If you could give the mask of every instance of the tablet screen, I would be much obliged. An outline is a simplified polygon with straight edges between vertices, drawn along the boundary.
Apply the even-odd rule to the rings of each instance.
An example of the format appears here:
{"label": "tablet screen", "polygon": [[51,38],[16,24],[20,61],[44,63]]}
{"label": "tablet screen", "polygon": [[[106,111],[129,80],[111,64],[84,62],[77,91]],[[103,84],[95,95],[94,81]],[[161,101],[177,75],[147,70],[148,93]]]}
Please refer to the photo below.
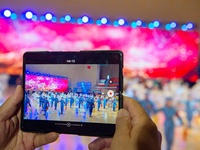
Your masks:
{"label": "tablet screen", "polygon": [[25,69],[25,89],[24,112],[24,119],[37,120],[48,120],[69,121],[84,122],[107,123],[115,123],[117,112],[119,105],[118,101],[119,99],[119,64],[26,64]]}

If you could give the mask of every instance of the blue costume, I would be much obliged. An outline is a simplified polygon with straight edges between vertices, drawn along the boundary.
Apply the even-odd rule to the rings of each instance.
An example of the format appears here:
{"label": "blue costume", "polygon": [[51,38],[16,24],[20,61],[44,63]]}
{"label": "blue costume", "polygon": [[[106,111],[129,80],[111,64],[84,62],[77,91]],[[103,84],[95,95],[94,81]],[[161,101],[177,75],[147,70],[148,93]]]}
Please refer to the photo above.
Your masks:
{"label": "blue costume", "polygon": [[81,83],[81,87],[82,91],[83,94],[87,94],[88,92],[88,91],[85,85],[83,84],[85,83]]}
{"label": "blue costume", "polygon": [[64,100],[62,98],[60,101],[60,106],[61,114],[63,114],[64,108],[64,107],[66,104]]}
{"label": "blue costume", "polygon": [[101,101],[99,97],[97,100],[97,110],[99,111],[101,105]]}
{"label": "blue costume", "polygon": [[75,102],[75,106],[78,107],[79,103],[79,99],[76,95],[74,99]]}
{"label": "blue costume", "polygon": [[39,107],[43,107],[44,100],[44,96],[40,95],[39,100]]}
{"label": "blue costume", "polygon": [[57,110],[58,99],[57,96],[54,98],[53,98],[55,110]]}
{"label": "blue costume", "polygon": [[49,106],[49,101],[46,99],[48,98],[44,99],[43,108],[44,113],[46,120],[48,117],[47,111]]}
{"label": "blue costume", "polygon": [[73,97],[70,97],[70,108],[71,108],[74,102],[74,101]]}
{"label": "blue costume", "polygon": [[28,112],[28,108],[27,110],[28,105],[31,107],[30,101],[27,94],[25,94],[24,107],[24,111],[26,115]]}
{"label": "blue costume", "polygon": [[140,103],[141,105],[149,116],[153,113],[155,112],[155,106],[153,102],[147,99],[146,99],[142,101],[140,101]]}
{"label": "blue costume", "polygon": [[87,101],[86,97],[83,101],[83,106],[85,111],[87,111],[88,107],[87,104],[88,106]]}
{"label": "blue costume", "polygon": [[80,107],[83,102],[83,97],[81,95],[79,98],[79,106],[77,107],[81,108]]}
{"label": "blue costume", "polygon": [[65,104],[67,107],[68,104],[68,100],[69,102],[68,97],[66,97],[65,100]]}
{"label": "blue costume", "polygon": [[94,98],[90,98],[88,101],[89,112],[89,116],[92,117],[92,113],[94,106]]}
{"label": "blue costume", "polygon": [[38,114],[39,116],[37,109],[35,109],[34,116],[34,120],[38,120]]}
{"label": "blue costume", "polygon": [[108,74],[107,77],[105,81],[105,85],[106,87],[109,86],[110,76]]}
{"label": "blue costume", "polygon": [[50,100],[51,100],[51,107],[53,107],[53,105],[55,102],[54,103],[55,99],[54,101],[55,97],[54,99],[53,95],[52,93]]}
{"label": "blue costume", "polygon": [[159,111],[163,111],[164,115],[165,115],[164,130],[166,140],[167,144],[167,150],[170,150],[173,142],[174,134],[174,129],[175,125],[174,124],[173,117],[176,115],[182,124],[182,121],[180,117],[178,115],[176,110],[174,109],[176,108],[170,107],[163,107],[165,108],[158,109],[157,112]]}
{"label": "blue costume", "polygon": [[113,111],[115,111],[117,104],[116,98],[115,100],[114,98],[113,105]]}
{"label": "blue costume", "polygon": [[105,109],[107,103],[107,99],[105,97],[103,100],[103,108]]}
{"label": "blue costume", "polygon": [[80,101],[80,100],[78,96],[76,96],[74,97],[75,105],[75,114],[78,115],[79,108],[78,110],[79,107]]}

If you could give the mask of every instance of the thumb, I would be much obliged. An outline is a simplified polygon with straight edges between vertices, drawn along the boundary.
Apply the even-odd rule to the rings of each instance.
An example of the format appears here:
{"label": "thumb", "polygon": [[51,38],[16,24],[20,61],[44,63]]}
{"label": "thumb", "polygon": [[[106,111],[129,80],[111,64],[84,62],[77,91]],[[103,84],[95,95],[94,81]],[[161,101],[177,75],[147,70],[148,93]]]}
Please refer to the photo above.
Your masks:
{"label": "thumb", "polygon": [[3,121],[13,117],[13,115],[17,115],[17,111],[19,111],[21,100],[22,102],[23,96],[23,91],[21,86],[17,86],[17,87],[13,95],[8,98],[5,102],[0,108],[0,121]]}
{"label": "thumb", "polygon": [[114,137],[115,136],[119,137],[124,136],[129,136],[132,128],[131,119],[131,118],[128,111],[125,109],[120,109],[117,116],[116,123],[116,129]]}

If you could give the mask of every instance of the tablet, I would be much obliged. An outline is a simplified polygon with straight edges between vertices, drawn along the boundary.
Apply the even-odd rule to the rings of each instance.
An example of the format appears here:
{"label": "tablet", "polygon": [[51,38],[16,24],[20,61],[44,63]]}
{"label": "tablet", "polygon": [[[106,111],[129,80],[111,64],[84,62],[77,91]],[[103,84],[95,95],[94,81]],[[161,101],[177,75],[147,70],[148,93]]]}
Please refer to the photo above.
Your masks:
{"label": "tablet", "polygon": [[24,94],[22,106],[21,121],[21,130],[28,132],[40,132],[44,133],[54,131],[59,133],[72,134],[91,136],[109,137],[113,136],[115,129],[115,123],[118,110],[122,107],[123,99],[122,95],[123,89],[123,77],[122,73],[123,63],[123,52],[114,50],[112,51],[90,51],[68,52],[26,52],[23,56],[23,86]]}

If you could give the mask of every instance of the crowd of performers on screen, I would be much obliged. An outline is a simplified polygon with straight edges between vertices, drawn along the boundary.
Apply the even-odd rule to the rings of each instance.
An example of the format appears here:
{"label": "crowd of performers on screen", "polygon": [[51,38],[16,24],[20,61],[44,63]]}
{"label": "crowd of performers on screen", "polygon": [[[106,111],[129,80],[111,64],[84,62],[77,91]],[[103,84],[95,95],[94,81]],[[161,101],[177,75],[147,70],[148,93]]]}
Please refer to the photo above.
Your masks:
{"label": "crowd of performers on screen", "polygon": [[118,101],[116,96],[115,95],[111,96],[106,96],[108,95],[103,93],[99,94],[91,93],[93,94],[87,94],[68,92],[63,92],[41,91],[34,91],[28,90],[25,92],[24,103],[24,118],[27,119],[40,120],[40,114],[44,115],[45,119],[47,120],[51,120],[51,118],[49,118],[49,111],[57,111],[57,112],[59,116],[63,115],[67,115],[66,109],[70,109],[76,113],[83,112],[84,112],[86,116],[91,117],[93,117],[93,112],[96,111],[106,110],[113,111],[113,112],[117,111],[118,105]]}

